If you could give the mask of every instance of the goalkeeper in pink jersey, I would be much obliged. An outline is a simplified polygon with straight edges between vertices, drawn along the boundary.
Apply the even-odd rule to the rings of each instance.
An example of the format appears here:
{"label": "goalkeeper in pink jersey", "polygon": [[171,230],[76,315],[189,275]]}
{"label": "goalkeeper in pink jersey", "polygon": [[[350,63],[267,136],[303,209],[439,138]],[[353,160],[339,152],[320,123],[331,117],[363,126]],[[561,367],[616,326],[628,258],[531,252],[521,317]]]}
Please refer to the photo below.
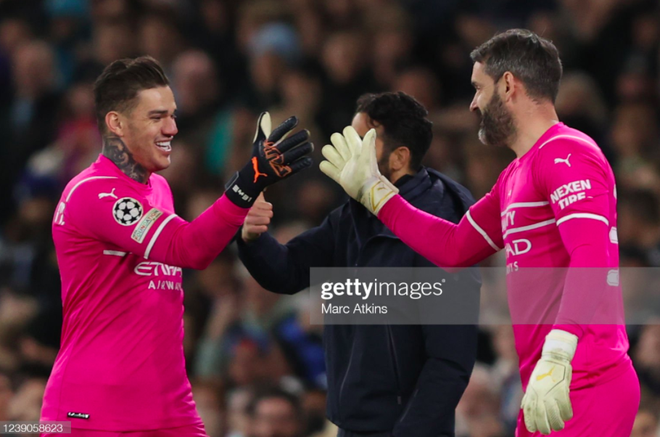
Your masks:
{"label": "goalkeeper in pink jersey", "polygon": [[[517,430],[518,437],[545,434],[568,437],[629,437],[640,399],[639,383],[629,357],[618,276],[618,246],[616,226],[616,189],[612,170],[596,143],[586,135],[559,122],[554,106],[563,69],[555,45],[530,31],[517,29],[498,34],[472,52],[473,66],[472,83],[476,90],[470,109],[481,114],[480,140],[487,145],[511,148],[518,156],[501,174],[494,188],[471,208],[457,225],[413,208],[379,172],[374,151],[375,131],[368,132],[362,140],[351,127],[331,137],[333,145],[324,146],[321,170],[337,182],[354,198],[360,201],[405,243],[440,267],[471,266],[502,249],[506,251],[508,295],[525,396],[522,403]],[[530,277],[531,267],[537,268],[538,276]]]}
{"label": "goalkeeper in pink jersey", "polygon": [[183,309],[182,268],[205,269],[224,248],[240,228],[250,207],[264,188],[311,165],[309,133],[305,130],[288,136],[298,122],[293,116],[271,132],[270,116],[264,112],[259,119],[250,161],[229,181],[225,194],[191,223],[175,215],[171,190],[163,177],[154,174],[170,166],[171,142],[177,132],[175,118],[176,104],[168,80],[159,64],[150,56],[116,61],[107,66],[94,85],[97,120],[103,139],[103,149],[97,161],[70,181],[63,193],[54,216],[52,230],[62,283],[63,319],[61,346],[45,391],[41,421],[72,421],[73,436],[94,437],[128,436],[139,437],[206,437],[202,422],[196,410],[185,368],[183,348]]}

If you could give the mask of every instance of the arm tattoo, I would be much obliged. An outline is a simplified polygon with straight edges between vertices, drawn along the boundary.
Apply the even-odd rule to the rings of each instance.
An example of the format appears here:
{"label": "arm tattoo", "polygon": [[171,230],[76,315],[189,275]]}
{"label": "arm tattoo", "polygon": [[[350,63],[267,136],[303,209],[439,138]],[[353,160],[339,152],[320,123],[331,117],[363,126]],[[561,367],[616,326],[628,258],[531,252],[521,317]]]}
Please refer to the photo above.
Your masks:
{"label": "arm tattoo", "polygon": [[136,162],[131,153],[123,141],[119,137],[113,136],[104,136],[102,154],[108,158],[117,165],[117,167],[129,177],[141,183],[147,184],[149,174],[146,169]]}

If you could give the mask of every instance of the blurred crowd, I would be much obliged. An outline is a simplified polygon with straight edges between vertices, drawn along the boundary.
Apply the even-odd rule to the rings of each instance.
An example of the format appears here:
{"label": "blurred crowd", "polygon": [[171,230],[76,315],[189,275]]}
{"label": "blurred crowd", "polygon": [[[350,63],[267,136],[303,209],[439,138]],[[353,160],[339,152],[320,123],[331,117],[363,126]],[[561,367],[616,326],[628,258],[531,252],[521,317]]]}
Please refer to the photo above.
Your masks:
{"label": "blurred crowd", "polygon": [[[38,420],[44,386],[58,349],[61,318],[59,278],[50,231],[53,209],[66,182],[98,157],[102,143],[94,119],[92,83],[105,65],[118,58],[149,54],[164,65],[177,100],[179,133],[173,143],[172,166],[163,173],[172,187],[177,213],[190,221],[222,194],[224,181],[248,160],[257,117],[261,111],[270,110],[275,125],[294,113],[313,138],[316,163],[329,136],[351,122],[356,100],[362,93],[401,90],[423,102],[434,125],[434,140],[425,162],[469,187],[477,199],[487,192],[513,156],[510,151],[487,148],[477,141],[478,117],[467,109],[472,96],[470,51],[500,30],[525,26],[557,44],[566,69],[556,107],[562,121],[589,134],[599,143],[616,172],[619,204],[618,226],[622,266],[660,267],[660,143],[658,100],[660,96],[660,10],[655,0],[625,0],[0,0],[0,357],[0,420]],[[282,297],[265,291],[242,269],[231,246],[204,272],[184,272],[186,336],[184,346],[195,399],[210,437],[288,437],[335,436],[333,427],[324,419],[325,381],[321,327],[310,324],[305,296]],[[457,437],[512,437],[522,395],[511,328],[505,324],[482,328],[478,364],[457,411]],[[282,243],[319,222],[345,199],[341,190],[315,167],[268,190],[265,197],[274,204],[274,234]],[[642,383],[642,403],[632,436],[660,436],[660,322],[649,321],[630,328],[631,352]]]}

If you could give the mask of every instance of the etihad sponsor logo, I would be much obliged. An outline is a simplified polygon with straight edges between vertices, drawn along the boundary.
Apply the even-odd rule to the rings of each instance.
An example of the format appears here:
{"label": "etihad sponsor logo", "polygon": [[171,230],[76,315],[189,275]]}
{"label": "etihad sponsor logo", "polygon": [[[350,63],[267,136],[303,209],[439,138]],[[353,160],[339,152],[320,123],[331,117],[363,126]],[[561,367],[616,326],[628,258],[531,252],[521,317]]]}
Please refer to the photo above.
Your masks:
{"label": "etihad sponsor logo", "polygon": [[561,209],[563,209],[567,206],[577,201],[585,199],[586,195],[585,191],[593,188],[589,179],[585,180],[581,180],[568,183],[556,189],[551,195],[551,200],[553,204],[558,203]]}
{"label": "etihad sponsor logo", "polygon": [[513,211],[506,212],[505,216],[503,217],[502,218],[501,222],[502,226],[502,230],[504,231],[510,226],[514,226],[514,220],[516,212],[515,210]]}
{"label": "etihad sponsor logo", "polygon": [[506,255],[516,256],[525,254],[529,252],[532,248],[532,244],[530,240],[526,239],[518,239],[506,244],[505,247]]}
{"label": "etihad sponsor logo", "polygon": [[183,291],[182,284],[180,281],[155,280],[154,280],[151,280],[147,289],[162,290]]}
{"label": "etihad sponsor logo", "polygon": [[141,276],[182,276],[182,270],[180,267],[172,266],[167,265],[163,263],[152,261],[145,261],[138,264],[134,269],[134,273]]}
{"label": "etihad sponsor logo", "polygon": [[149,230],[157,220],[157,219],[163,215],[163,212],[155,208],[153,208],[139,221],[131,236],[132,239],[139,243],[143,242]]}

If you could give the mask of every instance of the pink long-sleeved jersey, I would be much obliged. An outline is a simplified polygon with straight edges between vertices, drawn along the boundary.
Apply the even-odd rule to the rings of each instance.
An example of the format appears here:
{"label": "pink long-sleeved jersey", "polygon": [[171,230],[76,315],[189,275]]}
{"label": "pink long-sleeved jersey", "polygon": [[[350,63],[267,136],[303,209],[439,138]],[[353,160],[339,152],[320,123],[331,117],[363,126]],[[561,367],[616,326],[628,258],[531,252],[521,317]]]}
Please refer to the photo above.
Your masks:
{"label": "pink long-sleeved jersey", "polygon": [[614,378],[629,368],[628,341],[623,322],[623,308],[618,279],[618,246],[616,226],[616,187],[611,167],[595,142],[583,133],[558,123],[545,132],[528,152],[511,163],[501,174],[494,188],[470,209],[458,226],[415,209],[398,196],[386,202],[378,217],[409,246],[439,266],[451,267],[472,265],[502,249],[506,251],[508,300],[520,362],[521,379],[525,388],[536,363],[540,358],[545,336],[553,328],[563,329],[580,337],[574,359],[572,388],[579,388]]}
{"label": "pink long-sleeved jersey", "polygon": [[236,206],[223,196],[198,218],[189,223],[178,217],[174,212],[171,190],[163,177],[151,174],[148,184],[141,184],[128,177],[106,157],[100,156],[98,160],[71,181],[65,189],[55,213],[52,228],[62,283],[63,319],[61,347],[46,388],[42,411],[42,420],[68,420],[74,428],[116,431],[148,430],[202,423],[196,410],[185,368],[183,348],[183,307],[182,268],[205,268],[228,243],[241,225],[248,210]]}

